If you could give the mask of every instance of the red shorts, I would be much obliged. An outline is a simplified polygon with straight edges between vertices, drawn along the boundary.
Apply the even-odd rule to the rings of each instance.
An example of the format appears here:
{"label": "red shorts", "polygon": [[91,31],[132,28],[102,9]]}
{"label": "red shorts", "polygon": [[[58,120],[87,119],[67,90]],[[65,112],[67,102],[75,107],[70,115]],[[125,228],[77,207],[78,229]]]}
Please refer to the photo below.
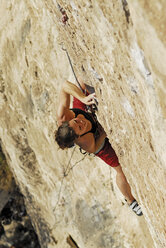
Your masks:
{"label": "red shorts", "polygon": [[105,140],[105,142],[104,147],[96,154],[94,154],[103,160],[103,161],[112,167],[116,167],[120,165],[119,162],[118,158],[108,139],[107,137]]}
{"label": "red shorts", "polygon": [[[98,156],[100,158],[106,163],[112,167],[116,167],[120,165],[119,164],[118,158],[114,150],[109,142],[108,138],[105,139],[105,143],[104,147],[95,155]],[[76,98],[74,96],[73,103],[73,108],[77,108],[82,110],[85,111],[86,111],[86,105],[80,101]]]}
{"label": "red shorts", "polygon": [[74,96],[73,101],[73,108],[77,108],[82,110],[86,112],[86,105],[76,98]]}

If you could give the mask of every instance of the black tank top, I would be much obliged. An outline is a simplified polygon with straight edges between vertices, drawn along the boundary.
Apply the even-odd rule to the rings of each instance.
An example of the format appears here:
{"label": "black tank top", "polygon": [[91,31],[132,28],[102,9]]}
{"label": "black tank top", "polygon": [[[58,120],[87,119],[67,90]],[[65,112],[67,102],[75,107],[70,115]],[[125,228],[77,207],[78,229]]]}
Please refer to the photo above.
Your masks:
{"label": "black tank top", "polygon": [[73,108],[69,110],[72,110],[75,114],[75,118],[80,114],[84,115],[85,118],[91,122],[92,126],[91,130],[81,135],[82,136],[88,133],[93,133],[95,134],[97,128],[97,124],[93,117],[92,118],[92,114],[86,112],[80,109],[76,108]]}

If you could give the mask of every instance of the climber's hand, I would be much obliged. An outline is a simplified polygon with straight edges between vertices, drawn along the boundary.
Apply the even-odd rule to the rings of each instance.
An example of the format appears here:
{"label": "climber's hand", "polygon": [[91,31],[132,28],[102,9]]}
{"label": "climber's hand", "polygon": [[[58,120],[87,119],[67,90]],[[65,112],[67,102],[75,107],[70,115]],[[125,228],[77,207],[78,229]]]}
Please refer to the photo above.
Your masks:
{"label": "climber's hand", "polygon": [[88,96],[83,97],[82,102],[87,105],[90,105],[95,104],[95,100],[96,96],[95,93],[91,93],[93,94],[89,94]]}

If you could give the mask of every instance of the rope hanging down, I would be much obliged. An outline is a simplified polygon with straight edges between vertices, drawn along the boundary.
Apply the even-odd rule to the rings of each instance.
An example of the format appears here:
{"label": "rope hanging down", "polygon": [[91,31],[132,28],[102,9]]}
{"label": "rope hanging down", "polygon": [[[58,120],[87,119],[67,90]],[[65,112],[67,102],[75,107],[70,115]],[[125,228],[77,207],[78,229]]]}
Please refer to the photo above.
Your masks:
{"label": "rope hanging down", "polygon": [[62,51],[63,50],[66,52],[70,65],[75,78],[77,83],[78,83],[80,90],[81,88],[81,90],[83,94],[84,92],[78,80],[73,67],[72,64],[70,57],[67,51],[67,50],[62,47]]}

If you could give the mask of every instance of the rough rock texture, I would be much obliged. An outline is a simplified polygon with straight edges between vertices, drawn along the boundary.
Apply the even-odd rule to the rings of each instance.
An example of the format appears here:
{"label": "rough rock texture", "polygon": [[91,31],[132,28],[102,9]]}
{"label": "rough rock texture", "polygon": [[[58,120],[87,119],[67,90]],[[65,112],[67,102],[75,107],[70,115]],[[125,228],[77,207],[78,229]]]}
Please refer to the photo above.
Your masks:
{"label": "rough rock texture", "polygon": [[20,192],[19,188],[15,183],[13,176],[8,165],[5,157],[0,146],[0,248],[20,248],[24,247],[29,248],[41,248],[39,243],[38,238],[31,223],[30,217],[26,214],[26,207],[24,203],[24,196]]}
{"label": "rough rock texture", "polygon": [[33,228],[29,217],[26,212],[24,201],[24,197],[20,193],[18,188],[13,182],[12,192],[8,201],[5,205],[2,211],[0,211],[0,247],[3,248],[20,248],[24,247],[29,248],[40,248],[39,242],[36,234]]}
{"label": "rough rock texture", "polygon": [[[142,0],[129,1],[123,0],[102,1],[84,0],[60,1],[52,0],[26,0],[22,1],[10,0],[2,0],[0,11],[1,18],[0,31],[0,130],[1,144],[18,185],[26,198],[27,211],[31,217],[42,247],[57,247],[61,248],[78,247],[82,248],[121,247],[156,247],[161,248],[166,246],[165,206],[166,196],[165,190],[166,182],[166,155],[165,120],[166,116],[165,85],[166,72],[165,15],[166,2],[163,0],[147,2]],[[75,82],[65,52],[62,48],[68,49],[76,74],[84,78],[87,83],[95,87],[99,105],[98,118],[104,127],[115,150],[135,196],[141,204],[144,214],[141,218],[136,217],[123,202],[123,198],[116,187],[114,171],[98,159],[91,156],[81,155],[77,147],[67,151],[60,151],[54,141],[54,131],[57,127],[56,118],[57,96],[61,85],[65,78]],[[62,14],[59,7],[64,8],[68,17],[67,22],[62,22]]]}
{"label": "rough rock texture", "polygon": [[12,192],[13,192],[13,185],[14,187],[13,177],[8,165],[7,164],[5,157],[2,151],[1,146],[0,149],[0,213],[8,201]]}

